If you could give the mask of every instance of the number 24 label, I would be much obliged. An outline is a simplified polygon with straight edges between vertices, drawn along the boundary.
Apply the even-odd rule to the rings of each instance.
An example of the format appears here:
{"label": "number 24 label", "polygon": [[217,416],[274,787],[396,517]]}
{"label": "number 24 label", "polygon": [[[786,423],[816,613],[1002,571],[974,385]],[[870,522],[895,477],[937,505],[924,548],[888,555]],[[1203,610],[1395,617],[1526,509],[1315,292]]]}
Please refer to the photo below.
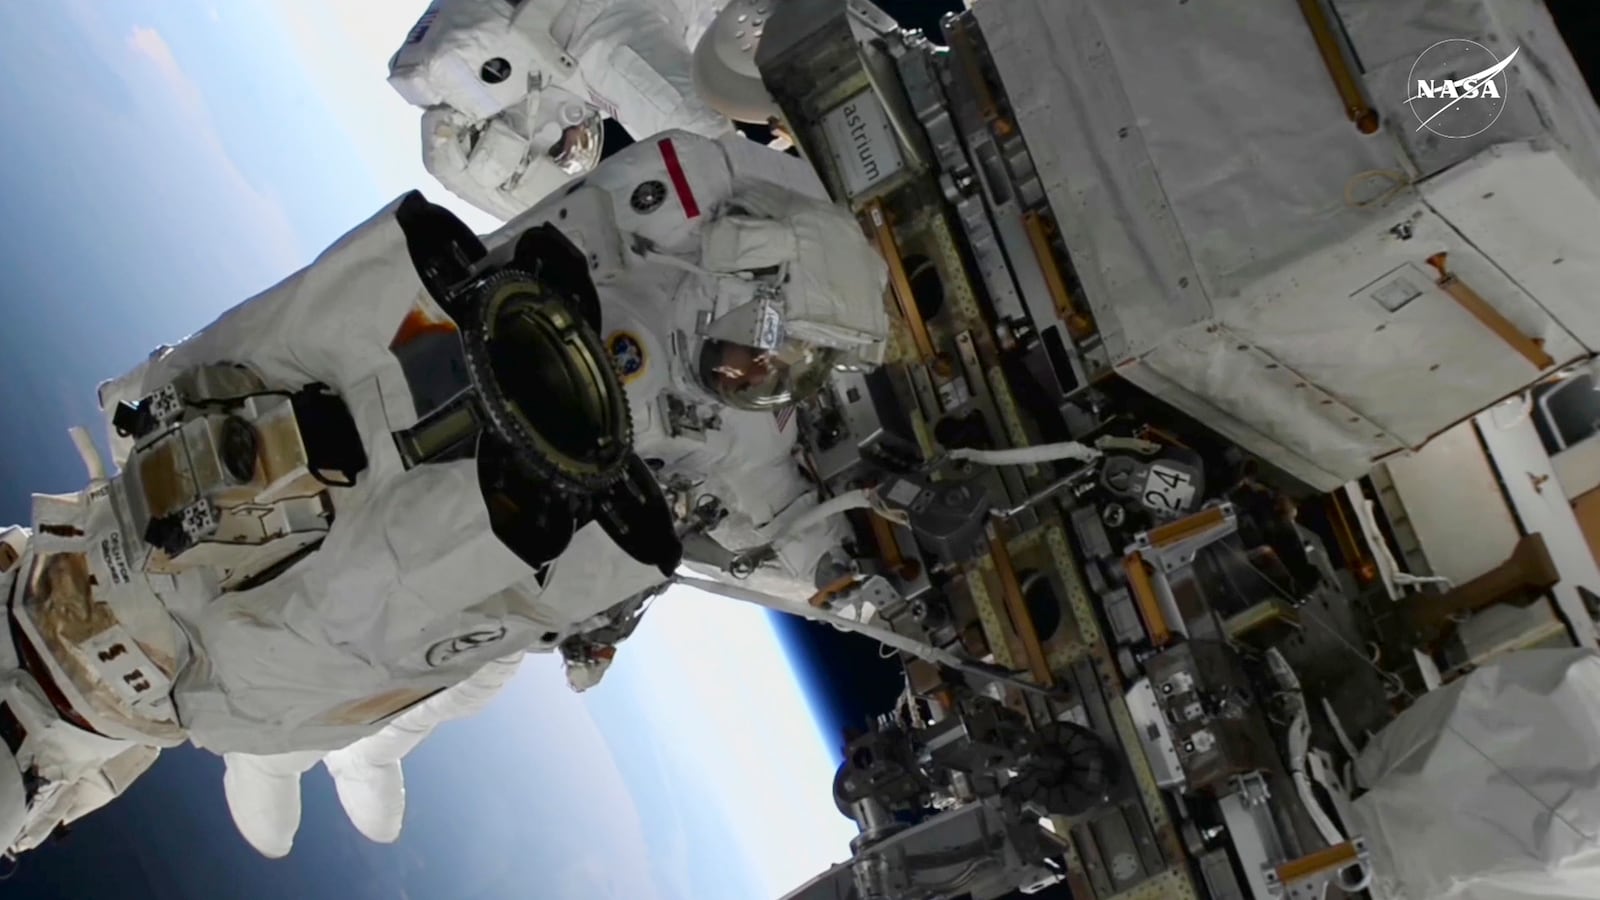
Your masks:
{"label": "number 24 label", "polygon": [[1142,499],[1146,506],[1155,510],[1167,512],[1184,512],[1192,504],[1196,491],[1192,477],[1184,471],[1156,464],[1149,468]]}

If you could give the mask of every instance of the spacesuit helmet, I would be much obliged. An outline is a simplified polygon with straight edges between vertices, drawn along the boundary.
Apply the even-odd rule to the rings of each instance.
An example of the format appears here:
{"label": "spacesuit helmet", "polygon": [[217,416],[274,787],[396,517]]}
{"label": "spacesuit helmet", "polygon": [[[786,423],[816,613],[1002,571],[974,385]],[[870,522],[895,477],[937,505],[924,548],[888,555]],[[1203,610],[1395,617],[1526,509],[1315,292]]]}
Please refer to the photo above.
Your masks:
{"label": "spacesuit helmet", "polygon": [[825,383],[829,373],[840,361],[840,351],[795,339],[780,340],[775,346],[765,346],[758,340],[727,339],[708,337],[701,340],[695,366],[696,377],[701,387],[730,407],[747,410],[771,410],[802,401],[816,394]]}
{"label": "spacesuit helmet", "polygon": [[883,361],[889,330],[883,299],[888,267],[863,237],[852,214],[823,201],[753,186],[741,186],[735,207],[703,228],[701,266],[713,278],[689,280],[677,299],[680,334],[686,337],[678,351],[695,388],[736,409],[769,410],[803,401],[823,389],[833,369],[852,366],[871,367]]}
{"label": "spacesuit helmet", "polygon": [[[556,178],[563,182],[593,170],[601,160],[604,136],[602,116],[597,108],[568,91],[558,87],[549,87],[530,92],[522,108],[507,111],[506,115],[513,127],[527,136],[529,152],[527,170],[542,178]],[[548,173],[535,170],[546,169]]]}

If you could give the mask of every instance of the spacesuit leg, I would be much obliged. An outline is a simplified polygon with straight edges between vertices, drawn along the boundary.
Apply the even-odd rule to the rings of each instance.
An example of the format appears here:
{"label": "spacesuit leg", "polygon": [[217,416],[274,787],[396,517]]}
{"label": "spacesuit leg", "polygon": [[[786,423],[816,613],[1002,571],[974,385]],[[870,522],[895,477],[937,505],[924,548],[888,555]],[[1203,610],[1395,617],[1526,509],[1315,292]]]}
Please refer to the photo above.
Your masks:
{"label": "spacesuit leg", "polygon": [[323,762],[335,783],[339,799],[351,822],[370,840],[389,844],[398,838],[404,819],[405,793],[401,761],[442,723],[476,715],[494,698],[516,672],[523,656],[519,654],[494,660],[465,681],[433,697],[395,719],[380,732],[327,755]]}
{"label": "spacesuit leg", "polygon": [[323,751],[302,751],[268,756],[225,753],[224,791],[230,813],[242,836],[261,854],[270,858],[281,858],[289,854],[301,817],[300,775],[323,757]]}
{"label": "spacesuit leg", "polygon": [[523,657],[519,654],[493,661],[465,681],[430,698],[393,720],[382,731],[333,752],[314,750],[268,755],[225,753],[224,790],[230,813],[239,831],[254,848],[268,858],[281,858],[290,852],[301,818],[301,776],[320,760],[330,772],[345,812],[360,832],[375,842],[392,843],[400,834],[404,810],[404,786],[400,761],[445,721],[472,716],[483,709],[513,675]]}

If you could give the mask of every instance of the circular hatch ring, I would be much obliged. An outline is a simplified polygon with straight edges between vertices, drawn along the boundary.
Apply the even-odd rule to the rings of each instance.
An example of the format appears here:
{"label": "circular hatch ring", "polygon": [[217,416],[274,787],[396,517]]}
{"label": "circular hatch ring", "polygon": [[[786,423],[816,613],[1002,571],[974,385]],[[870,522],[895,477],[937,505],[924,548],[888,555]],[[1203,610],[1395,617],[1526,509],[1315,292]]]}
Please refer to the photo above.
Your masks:
{"label": "circular hatch ring", "polygon": [[461,296],[458,316],[469,375],[478,394],[490,433],[504,443],[518,462],[563,494],[591,494],[608,489],[625,476],[633,442],[631,415],[626,394],[604,344],[558,289],[521,270],[504,269],[477,282]]}

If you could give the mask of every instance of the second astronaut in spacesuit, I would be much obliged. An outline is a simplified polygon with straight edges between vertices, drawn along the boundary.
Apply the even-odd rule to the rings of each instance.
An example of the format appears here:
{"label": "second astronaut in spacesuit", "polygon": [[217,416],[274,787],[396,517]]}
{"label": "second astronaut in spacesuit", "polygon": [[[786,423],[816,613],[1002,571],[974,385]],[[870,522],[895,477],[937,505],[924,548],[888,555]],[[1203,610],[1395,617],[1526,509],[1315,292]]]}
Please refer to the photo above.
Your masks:
{"label": "second astronaut in spacesuit", "polygon": [[567,181],[591,171],[601,158],[602,119],[612,118],[638,140],[673,129],[716,138],[734,133],[732,122],[706,105],[694,92],[691,48],[713,19],[719,0],[435,0],[419,19],[391,60],[389,82],[409,103],[421,109],[422,157],[429,172],[453,193],[501,221],[519,215]]}

